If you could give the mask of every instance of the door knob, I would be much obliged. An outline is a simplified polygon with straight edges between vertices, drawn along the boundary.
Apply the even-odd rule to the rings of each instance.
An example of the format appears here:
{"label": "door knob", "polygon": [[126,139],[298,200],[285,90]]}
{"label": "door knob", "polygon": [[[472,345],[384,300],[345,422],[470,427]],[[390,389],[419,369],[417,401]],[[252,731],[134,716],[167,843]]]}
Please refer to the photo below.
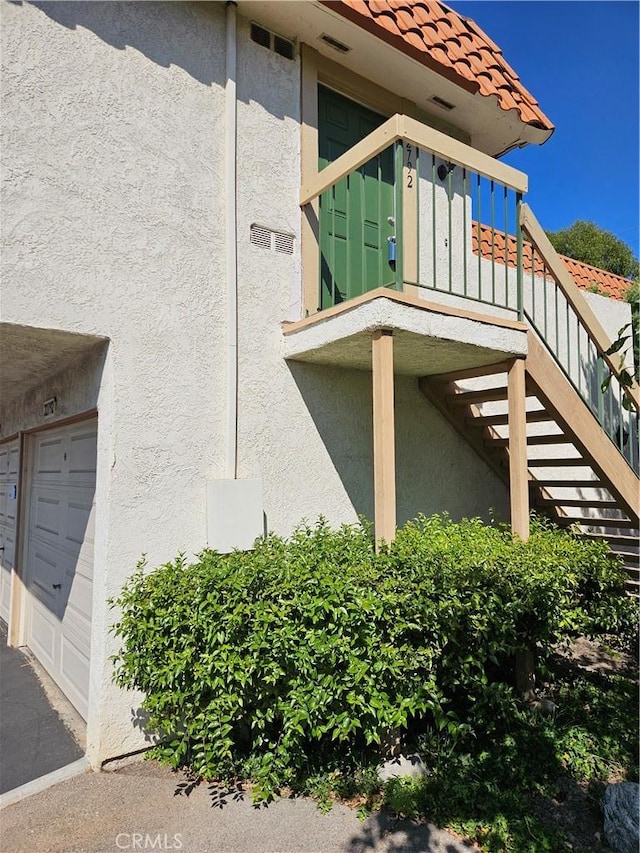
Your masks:
{"label": "door knob", "polygon": [[51,585],[53,586],[53,588],[58,590],[61,589],[62,585],[61,583],[55,583]]}

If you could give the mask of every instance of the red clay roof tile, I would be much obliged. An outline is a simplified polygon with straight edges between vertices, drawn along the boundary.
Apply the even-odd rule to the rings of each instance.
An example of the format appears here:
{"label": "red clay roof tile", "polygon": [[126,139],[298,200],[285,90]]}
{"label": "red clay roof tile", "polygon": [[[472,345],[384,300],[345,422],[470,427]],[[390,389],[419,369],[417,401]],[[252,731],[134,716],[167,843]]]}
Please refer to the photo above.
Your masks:
{"label": "red clay roof tile", "polygon": [[516,109],[523,122],[544,130],[552,131],[554,126],[541,110],[536,100],[522,84],[517,74],[505,60],[500,49],[486,33],[473,21],[460,15],[439,0],[320,0],[326,5],[394,45],[468,90],[471,82],[476,84],[471,91],[480,91],[483,96],[495,96],[502,110]]}
{"label": "red clay roof tile", "polygon": [[[631,283],[628,279],[575,260],[563,255],[559,255],[579,288],[599,292],[615,299],[622,300]],[[472,229],[472,246],[474,254],[478,255],[478,231],[480,236],[481,256],[489,261],[492,257],[492,246],[494,262],[517,267],[517,244],[514,236],[509,234],[505,244],[505,233],[495,229],[492,236],[491,226],[474,222]],[[543,276],[544,272],[544,265],[539,254],[533,251],[532,245],[525,241],[523,245],[522,259],[524,272],[530,274],[533,266],[535,275]],[[546,275],[550,277],[548,270]]]}

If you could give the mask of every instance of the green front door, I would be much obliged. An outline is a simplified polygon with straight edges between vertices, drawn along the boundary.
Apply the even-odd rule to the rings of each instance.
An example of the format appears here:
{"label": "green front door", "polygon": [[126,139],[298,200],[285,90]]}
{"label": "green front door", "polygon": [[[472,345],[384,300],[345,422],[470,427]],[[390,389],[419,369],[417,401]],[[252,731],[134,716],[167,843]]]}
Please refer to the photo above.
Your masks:
{"label": "green front door", "polygon": [[[388,237],[395,233],[388,219],[394,216],[394,155],[391,146],[322,195],[320,202],[321,293],[320,308],[326,308],[395,281],[394,271],[389,261]],[[386,118],[322,86],[318,88],[319,153],[319,168],[322,169],[383,123]]]}

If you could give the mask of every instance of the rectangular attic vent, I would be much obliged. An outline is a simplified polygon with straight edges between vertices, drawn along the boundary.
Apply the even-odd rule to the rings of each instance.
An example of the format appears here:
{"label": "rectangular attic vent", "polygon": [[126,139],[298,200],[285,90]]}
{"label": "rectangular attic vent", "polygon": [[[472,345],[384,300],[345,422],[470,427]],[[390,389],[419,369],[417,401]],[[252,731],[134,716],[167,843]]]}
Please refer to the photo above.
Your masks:
{"label": "rectangular attic vent", "polygon": [[293,60],[295,55],[295,43],[270,31],[255,23],[251,23],[251,39],[256,43],[274,52],[287,59]]}
{"label": "rectangular attic vent", "polygon": [[327,34],[323,33],[319,38],[321,40],[331,47],[335,50],[341,53],[348,53],[351,49],[350,47]]}
{"label": "rectangular attic vent", "polygon": [[250,228],[250,243],[259,247],[285,254],[293,255],[294,235],[283,232],[279,232],[253,223]]}
{"label": "rectangular attic vent", "polygon": [[455,105],[443,99],[436,95],[433,95],[430,100],[434,103],[448,111],[454,109]]}

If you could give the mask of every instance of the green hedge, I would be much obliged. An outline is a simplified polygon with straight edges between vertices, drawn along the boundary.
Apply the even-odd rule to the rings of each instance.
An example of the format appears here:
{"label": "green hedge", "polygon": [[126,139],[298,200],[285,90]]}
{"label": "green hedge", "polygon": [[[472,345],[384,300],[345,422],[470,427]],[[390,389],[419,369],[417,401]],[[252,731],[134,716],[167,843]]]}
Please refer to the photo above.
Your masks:
{"label": "green hedge", "polygon": [[257,780],[256,797],[269,799],[277,789],[315,768],[335,767],[355,756],[372,755],[391,734],[425,724],[453,734],[487,728],[514,699],[508,673],[515,651],[537,645],[542,656],[561,637],[577,633],[632,632],[633,606],[623,593],[624,576],[602,545],[586,542],[535,521],[529,543],[513,541],[506,526],[488,526],[476,519],[456,523],[436,515],[405,525],[390,548],[376,556],[368,528],[355,526],[333,530],[322,520],[313,527],[301,526],[288,541],[273,535],[257,542],[254,551],[223,556],[206,550],[191,564],[182,556],[147,574],[142,563],[113,603],[121,615],[113,630],[123,643],[114,661],[116,683],[143,691],[150,729],[161,737],[160,757],[206,778],[228,779],[249,776]]}

